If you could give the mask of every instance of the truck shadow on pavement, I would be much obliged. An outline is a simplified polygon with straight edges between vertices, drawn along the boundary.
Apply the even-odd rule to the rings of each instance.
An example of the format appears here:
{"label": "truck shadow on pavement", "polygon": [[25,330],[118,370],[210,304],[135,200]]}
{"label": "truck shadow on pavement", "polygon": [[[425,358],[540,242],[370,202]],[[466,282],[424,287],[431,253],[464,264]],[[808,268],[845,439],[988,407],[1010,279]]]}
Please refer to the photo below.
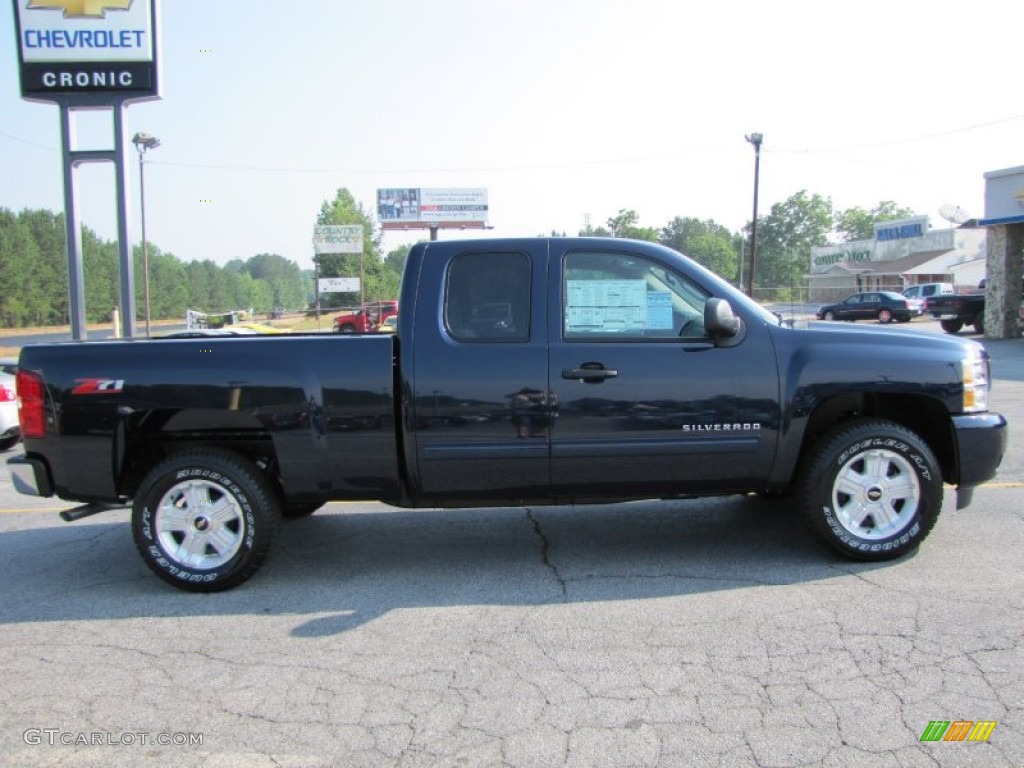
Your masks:
{"label": "truck shadow on pavement", "polygon": [[367,512],[348,505],[330,505],[310,518],[285,520],[263,569],[248,582],[231,591],[207,595],[181,592],[165,584],[148,570],[134,548],[125,510],[113,511],[73,525],[56,522],[34,528],[0,533],[0,572],[8,592],[0,608],[0,623],[181,616],[263,615],[296,616],[290,636],[312,638],[341,634],[396,610],[489,606],[536,606],[660,598],[738,589],[767,589],[834,578],[900,564],[849,563],[815,544],[804,532],[789,500],[730,497],[700,500],[639,502],[615,505],[407,511],[371,504]]}

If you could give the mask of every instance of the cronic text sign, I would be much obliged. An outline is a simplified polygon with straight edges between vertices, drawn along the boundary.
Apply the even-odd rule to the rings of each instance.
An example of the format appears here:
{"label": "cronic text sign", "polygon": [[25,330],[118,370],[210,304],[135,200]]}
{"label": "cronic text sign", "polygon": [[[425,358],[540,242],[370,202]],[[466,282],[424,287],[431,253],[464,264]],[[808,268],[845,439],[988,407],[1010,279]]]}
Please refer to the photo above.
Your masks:
{"label": "cronic text sign", "polygon": [[22,94],[23,98],[42,101],[56,101],[71,96],[90,98],[93,105],[109,94],[111,103],[159,98],[159,82],[157,66],[156,0],[14,0]]}

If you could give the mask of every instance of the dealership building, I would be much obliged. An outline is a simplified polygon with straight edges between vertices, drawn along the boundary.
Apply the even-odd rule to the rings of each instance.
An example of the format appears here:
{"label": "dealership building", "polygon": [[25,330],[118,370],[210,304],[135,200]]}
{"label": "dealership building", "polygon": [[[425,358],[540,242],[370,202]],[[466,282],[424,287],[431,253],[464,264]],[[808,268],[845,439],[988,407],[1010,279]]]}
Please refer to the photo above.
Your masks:
{"label": "dealership building", "polygon": [[824,303],[841,300],[853,293],[879,290],[900,291],[909,286],[931,282],[949,282],[961,289],[976,289],[986,273],[986,229],[973,220],[959,226],[931,230],[927,215],[902,220],[881,222],[875,224],[875,236],[871,239],[812,248],[811,252],[809,280],[809,302]]}
{"label": "dealership building", "polygon": [[1024,166],[985,172],[985,216],[978,223],[987,229],[987,277],[984,327],[986,336],[992,338],[1013,338],[1021,336],[1024,323],[1021,286],[1024,281]]}

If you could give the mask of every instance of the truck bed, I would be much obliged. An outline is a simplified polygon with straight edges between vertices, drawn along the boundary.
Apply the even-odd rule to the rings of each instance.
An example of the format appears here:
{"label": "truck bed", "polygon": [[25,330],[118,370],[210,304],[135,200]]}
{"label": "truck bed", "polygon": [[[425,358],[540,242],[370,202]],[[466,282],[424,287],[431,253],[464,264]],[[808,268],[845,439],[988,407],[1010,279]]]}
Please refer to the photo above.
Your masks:
{"label": "truck bed", "polygon": [[[261,445],[267,462],[274,462],[284,490],[292,499],[392,499],[400,495],[394,392],[394,340],[391,336],[290,335],[128,340],[29,346],[22,349],[21,368],[41,374],[49,391],[59,435],[26,440],[26,451],[46,450],[56,482],[55,493],[69,499],[110,502],[130,498],[139,479],[130,457],[137,456],[136,447],[145,443],[147,453],[215,440],[219,445]],[[60,485],[67,478],[74,478],[74,488]]]}

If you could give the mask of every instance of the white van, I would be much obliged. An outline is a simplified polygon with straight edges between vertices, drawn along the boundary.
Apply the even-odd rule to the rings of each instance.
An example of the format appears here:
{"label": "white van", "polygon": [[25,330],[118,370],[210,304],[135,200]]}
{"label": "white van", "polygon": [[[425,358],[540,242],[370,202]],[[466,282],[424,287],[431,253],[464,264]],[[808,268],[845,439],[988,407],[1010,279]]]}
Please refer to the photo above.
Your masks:
{"label": "white van", "polygon": [[956,292],[953,284],[946,282],[937,282],[935,283],[926,283],[910,286],[906,288],[902,291],[902,295],[908,298],[913,298],[926,299],[933,296],[944,294],[952,294]]}
{"label": "white van", "polygon": [[932,296],[955,293],[955,289],[952,283],[925,283],[907,287],[902,291],[902,295],[907,299],[910,306],[916,316],[923,315],[927,298]]}

